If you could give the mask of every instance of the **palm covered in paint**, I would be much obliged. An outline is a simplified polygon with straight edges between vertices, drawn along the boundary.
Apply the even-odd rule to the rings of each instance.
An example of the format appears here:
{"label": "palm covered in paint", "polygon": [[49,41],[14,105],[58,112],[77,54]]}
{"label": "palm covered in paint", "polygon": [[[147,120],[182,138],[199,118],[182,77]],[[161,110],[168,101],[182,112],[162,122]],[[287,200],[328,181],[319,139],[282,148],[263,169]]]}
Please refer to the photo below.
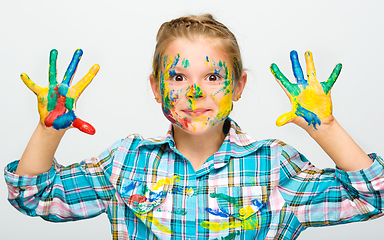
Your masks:
{"label": "palm covered in paint", "polygon": [[[296,121],[300,116],[302,123],[304,119],[308,124],[308,126],[312,126],[317,129],[316,125],[321,125],[322,122],[332,120],[332,104],[330,90],[337,79],[340,73],[342,66],[340,63],[335,66],[328,80],[319,83],[316,78],[316,74],[313,61],[312,53],[308,51],[305,54],[307,69],[307,81],[304,77],[302,69],[299,62],[297,52],[293,50],[290,54],[293,72],[297,82],[296,84],[290,82],[279,69],[276,64],[273,63],[270,68],[277,81],[282,87],[290,99],[292,106],[292,111],[282,114],[276,121],[277,126],[281,126],[291,121]],[[302,125],[299,120],[298,125]]]}
{"label": "palm covered in paint", "polygon": [[38,108],[41,122],[48,127],[52,127],[57,130],[61,129],[65,129],[71,126],[75,127],[84,132],[92,135],[96,132],[93,126],[77,117],[75,113],[75,104],[77,100],[86,87],[88,86],[99,70],[99,65],[95,64],[83,78],[74,86],[70,87],[70,85],[79,62],[83,53],[81,49],[76,50],[63,79],[61,83],[57,83],[57,76],[56,63],[58,52],[54,48],[50,53],[49,80],[49,86],[45,87],[41,87],[34,83],[25,73],[21,74],[21,78],[27,87],[37,95],[38,101]]}

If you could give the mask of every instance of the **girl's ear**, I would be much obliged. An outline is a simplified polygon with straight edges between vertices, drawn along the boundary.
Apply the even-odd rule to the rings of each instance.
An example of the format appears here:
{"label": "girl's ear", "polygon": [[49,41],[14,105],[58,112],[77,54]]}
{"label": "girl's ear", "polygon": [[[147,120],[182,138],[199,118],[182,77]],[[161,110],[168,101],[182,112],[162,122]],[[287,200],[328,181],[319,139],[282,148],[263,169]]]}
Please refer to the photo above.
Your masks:
{"label": "girl's ear", "polygon": [[155,97],[155,100],[159,103],[160,103],[162,102],[161,98],[160,89],[159,81],[155,78],[153,74],[151,74],[149,78],[150,78],[150,80],[151,88]]}
{"label": "girl's ear", "polygon": [[241,95],[245,87],[247,80],[247,73],[245,72],[243,72],[239,80],[239,81],[236,82],[233,97],[233,101],[238,101],[241,97]]}

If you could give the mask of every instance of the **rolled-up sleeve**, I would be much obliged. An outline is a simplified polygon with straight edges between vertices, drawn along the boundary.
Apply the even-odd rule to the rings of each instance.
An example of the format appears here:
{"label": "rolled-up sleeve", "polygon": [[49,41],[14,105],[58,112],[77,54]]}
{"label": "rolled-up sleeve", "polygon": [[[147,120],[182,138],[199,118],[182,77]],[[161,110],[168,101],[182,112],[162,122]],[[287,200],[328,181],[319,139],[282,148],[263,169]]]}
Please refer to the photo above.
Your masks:
{"label": "rolled-up sleeve", "polygon": [[383,159],[375,154],[368,155],[372,160],[372,165],[368,168],[353,172],[345,172],[336,168],[319,169],[315,167],[302,155],[290,146],[286,145],[281,152],[280,159],[280,176],[281,184],[279,188],[283,197],[302,225],[306,227],[313,226],[322,226],[369,220],[383,215],[382,211],[383,207],[384,193],[384,164]]}
{"label": "rolled-up sleeve", "polygon": [[72,221],[96,216],[106,211],[109,202],[116,191],[109,179],[114,153],[118,147],[119,141],[105,151],[97,158],[93,158],[65,167],[60,165],[54,160],[51,169],[46,172],[36,176],[19,176],[14,173],[18,165],[18,161],[12,162],[5,167],[5,179],[9,189],[8,198],[9,202],[17,209],[21,212],[30,216],[40,216],[46,220],[55,222]]}

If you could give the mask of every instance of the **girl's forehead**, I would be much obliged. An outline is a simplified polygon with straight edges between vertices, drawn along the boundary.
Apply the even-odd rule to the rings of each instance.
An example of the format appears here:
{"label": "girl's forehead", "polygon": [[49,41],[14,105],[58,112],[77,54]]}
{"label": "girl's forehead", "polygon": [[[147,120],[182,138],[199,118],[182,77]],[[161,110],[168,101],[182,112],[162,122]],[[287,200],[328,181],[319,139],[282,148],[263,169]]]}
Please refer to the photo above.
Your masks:
{"label": "girl's forehead", "polygon": [[168,46],[163,53],[163,60],[170,61],[171,59],[179,56],[182,59],[187,59],[190,65],[194,64],[193,63],[197,64],[206,63],[206,61],[212,59],[217,62],[221,61],[229,63],[227,54],[226,54],[218,47],[218,43],[210,39],[203,38],[199,38],[194,41],[191,41],[183,38],[179,38],[171,42]]}

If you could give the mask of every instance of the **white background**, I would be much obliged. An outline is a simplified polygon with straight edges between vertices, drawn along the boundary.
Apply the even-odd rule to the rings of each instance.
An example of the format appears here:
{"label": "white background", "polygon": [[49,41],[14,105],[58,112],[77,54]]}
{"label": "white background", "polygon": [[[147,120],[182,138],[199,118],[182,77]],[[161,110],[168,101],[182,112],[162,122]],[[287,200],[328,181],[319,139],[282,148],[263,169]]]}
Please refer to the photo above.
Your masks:
{"label": "white background", "polygon": [[[19,158],[38,122],[38,116],[35,95],[20,81],[19,74],[25,71],[39,86],[47,86],[47,80],[49,51],[54,47],[59,51],[58,66],[58,75],[61,80],[75,49],[82,48],[84,52],[74,82],[78,81],[95,62],[101,65],[101,71],[79,99],[77,110],[78,116],[94,125],[98,133],[92,137],[75,130],[68,131],[55,155],[60,163],[66,165],[97,155],[117,140],[133,133],[138,133],[147,138],[165,134],[169,124],[163,115],[150,90],[148,78],[150,73],[157,29],[165,21],[188,14],[212,13],[217,19],[227,25],[237,37],[242,51],[244,65],[249,75],[249,82],[241,100],[235,104],[232,116],[246,132],[257,139],[278,138],[292,145],[300,151],[319,168],[334,167],[333,163],[304,131],[293,125],[277,128],[274,122],[281,114],[290,110],[289,100],[274,79],[268,67],[274,61],[289,79],[293,79],[288,53],[293,49],[297,50],[303,66],[305,66],[304,53],[307,49],[313,52],[318,80],[326,80],[337,62],[343,63],[343,70],[332,92],[335,117],[366,152],[375,152],[384,156],[382,135],[384,131],[383,82],[384,1],[377,0],[353,1],[322,0],[318,1],[265,1],[209,1],[205,0],[175,1],[84,1],[78,0],[54,1],[0,0],[0,74],[1,88],[0,160],[3,167],[8,163]],[[7,202],[7,190],[4,181],[0,185],[0,238],[8,240],[19,239],[111,239],[110,226],[105,214],[93,219],[76,222],[55,224],[22,215]],[[298,239],[381,239],[384,218],[368,222],[323,228],[309,228]]]}

